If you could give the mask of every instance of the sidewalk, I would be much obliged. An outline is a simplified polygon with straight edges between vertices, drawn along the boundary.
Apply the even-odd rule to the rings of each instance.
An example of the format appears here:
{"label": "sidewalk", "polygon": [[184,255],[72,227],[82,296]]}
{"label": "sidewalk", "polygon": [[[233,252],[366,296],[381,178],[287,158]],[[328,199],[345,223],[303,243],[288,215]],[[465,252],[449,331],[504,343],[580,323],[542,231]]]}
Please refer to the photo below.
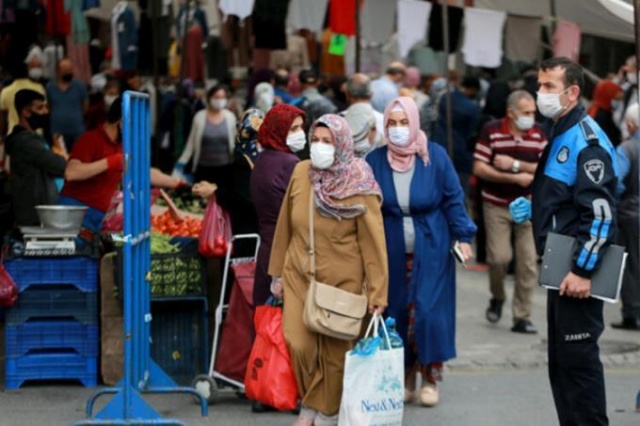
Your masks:
{"label": "sidewalk", "polygon": [[[489,299],[486,273],[460,270],[458,282],[458,358],[448,363],[441,388],[441,405],[431,409],[410,405],[405,410],[405,425],[454,426],[544,426],[557,424],[546,371],[545,291],[537,289],[534,304],[533,321],[541,331],[539,335],[520,335],[509,331],[511,324],[510,301],[506,302],[502,320],[497,325],[489,324],[483,316]],[[0,426],[62,426],[84,418],[85,401],[96,391],[75,385],[28,385],[18,391],[0,392]],[[637,426],[640,422],[640,413],[634,412],[636,394],[640,388],[640,333],[615,330],[608,327],[601,339],[605,366],[610,424],[618,426]],[[259,422],[261,426],[291,425],[295,417],[285,413],[251,414],[249,402],[226,393],[211,407],[208,418],[200,418],[198,408],[189,396],[149,396],[145,398],[164,416],[176,418],[191,426],[248,426]],[[607,324],[619,319],[619,305],[606,305],[605,314]],[[100,403],[109,401],[107,396]]]}

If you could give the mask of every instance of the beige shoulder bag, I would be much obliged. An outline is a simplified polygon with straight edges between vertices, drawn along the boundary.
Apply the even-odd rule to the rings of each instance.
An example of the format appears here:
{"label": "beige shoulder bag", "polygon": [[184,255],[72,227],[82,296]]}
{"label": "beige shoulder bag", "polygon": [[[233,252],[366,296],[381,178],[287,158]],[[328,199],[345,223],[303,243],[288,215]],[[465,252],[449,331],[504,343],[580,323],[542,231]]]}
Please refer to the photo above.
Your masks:
{"label": "beige shoulder bag", "polygon": [[314,193],[312,188],[310,196],[309,213],[309,249],[311,276],[303,313],[303,322],[308,329],[314,332],[342,340],[352,340],[361,335],[362,321],[367,312],[368,302],[365,287],[363,283],[363,293],[359,295],[316,281],[316,269],[314,239]]}

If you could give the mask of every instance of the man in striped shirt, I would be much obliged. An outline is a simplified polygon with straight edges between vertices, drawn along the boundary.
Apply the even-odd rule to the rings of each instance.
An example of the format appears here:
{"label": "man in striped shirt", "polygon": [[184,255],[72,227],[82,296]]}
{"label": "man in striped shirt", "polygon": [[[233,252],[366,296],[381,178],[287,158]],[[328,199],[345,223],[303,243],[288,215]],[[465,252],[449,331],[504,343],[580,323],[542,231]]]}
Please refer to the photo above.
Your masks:
{"label": "man in striped shirt", "polygon": [[507,102],[507,116],[502,119],[489,122],[485,125],[475,146],[473,173],[483,181],[482,200],[486,234],[486,247],[489,272],[490,289],[492,296],[486,315],[487,320],[493,323],[499,321],[502,313],[502,306],[506,298],[504,282],[508,266],[513,257],[512,240],[512,231],[515,235],[516,275],[512,310],[513,324],[512,331],[522,333],[537,333],[536,327],[530,321],[533,291],[537,280],[537,258],[531,222],[519,224],[514,223],[509,212],[509,204],[519,197],[531,197],[531,187],[538,161],[547,143],[546,137],[534,120],[536,107],[533,97],[527,91],[517,90],[510,95]]}

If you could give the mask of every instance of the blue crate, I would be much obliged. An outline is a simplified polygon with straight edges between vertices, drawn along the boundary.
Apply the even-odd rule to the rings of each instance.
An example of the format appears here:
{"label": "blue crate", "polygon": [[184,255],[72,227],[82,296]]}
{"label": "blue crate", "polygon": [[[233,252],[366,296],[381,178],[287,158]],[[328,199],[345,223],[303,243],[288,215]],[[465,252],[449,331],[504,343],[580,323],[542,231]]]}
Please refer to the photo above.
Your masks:
{"label": "blue crate", "polygon": [[14,280],[20,292],[22,292],[35,285],[73,285],[79,290],[85,292],[96,292],[98,288],[98,260],[87,257],[66,257],[64,258],[15,258],[4,262],[5,267]]}
{"label": "blue crate", "polygon": [[93,387],[97,386],[98,369],[98,361],[97,357],[83,357],[77,354],[71,353],[48,353],[44,354],[33,354],[17,358],[11,358],[7,357],[5,361],[6,372],[5,377],[5,387],[8,389],[17,389],[23,385],[26,381],[33,380],[78,380],[86,387]]}
{"label": "blue crate", "polygon": [[30,320],[72,319],[84,324],[98,324],[98,293],[94,292],[89,293],[79,291],[73,286],[47,286],[33,286],[19,295],[17,304],[6,310],[6,325],[20,325]]}
{"label": "blue crate", "polygon": [[6,348],[6,356],[15,358],[37,352],[63,350],[72,350],[79,355],[85,357],[98,357],[98,324],[87,325],[72,321],[35,321],[13,326],[7,326],[5,330]]}
{"label": "blue crate", "polygon": [[151,325],[151,340],[150,351],[151,357],[177,384],[189,386],[194,378],[198,375],[207,373],[208,367],[207,298],[191,298],[180,300],[173,299],[169,301],[153,301],[151,307],[152,318]]}

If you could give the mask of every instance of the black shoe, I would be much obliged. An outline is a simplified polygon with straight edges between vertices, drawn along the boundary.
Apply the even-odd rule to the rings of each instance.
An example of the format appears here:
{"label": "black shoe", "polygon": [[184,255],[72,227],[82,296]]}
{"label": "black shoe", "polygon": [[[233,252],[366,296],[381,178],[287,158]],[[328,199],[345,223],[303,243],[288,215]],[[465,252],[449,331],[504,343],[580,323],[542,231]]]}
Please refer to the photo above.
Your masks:
{"label": "black shoe", "polygon": [[618,323],[612,323],[611,326],[616,329],[630,330],[639,331],[640,329],[640,318],[626,317],[620,322]]}
{"label": "black shoe", "polygon": [[261,403],[257,401],[252,401],[252,405],[251,410],[254,413],[260,413],[271,412],[276,411],[275,408],[269,406]]}
{"label": "black shoe", "polygon": [[521,319],[516,321],[511,329],[512,333],[513,332],[528,334],[535,334],[538,332],[536,327],[527,319]]}
{"label": "black shoe", "polygon": [[491,298],[490,300],[490,304],[486,311],[486,318],[489,322],[493,323],[497,323],[500,319],[502,314],[502,309],[503,301]]}

